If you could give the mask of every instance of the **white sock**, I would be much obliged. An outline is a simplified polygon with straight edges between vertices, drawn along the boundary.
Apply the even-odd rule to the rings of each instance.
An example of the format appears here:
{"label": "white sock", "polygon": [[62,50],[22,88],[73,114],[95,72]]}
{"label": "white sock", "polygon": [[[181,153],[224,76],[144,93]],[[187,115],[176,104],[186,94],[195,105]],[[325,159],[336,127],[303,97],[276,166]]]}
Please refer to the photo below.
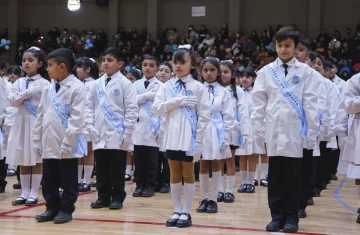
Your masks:
{"label": "white sock", "polygon": [[266,163],[262,163],[261,168],[261,179],[266,179],[267,173],[268,175],[268,165],[270,164]]}
{"label": "white sock", "polygon": [[259,171],[259,163],[257,163],[256,166],[255,174],[255,178],[253,179],[258,179]]}
{"label": "white sock", "polygon": [[83,183],[88,184],[90,184],[90,181],[91,175],[93,171],[94,166],[86,165],[84,167],[84,178]]}
{"label": "white sock", "polygon": [[171,194],[173,203],[174,211],[174,212],[181,213],[181,206],[182,188],[182,182],[175,184],[170,184],[171,188]]}
{"label": "white sock", "polygon": [[[191,184],[184,183],[184,203],[182,213],[190,213],[192,203],[194,199],[195,189],[195,183]],[[181,214],[180,219],[187,219],[187,216],[183,217]]]}
{"label": "white sock", "polygon": [[218,192],[220,181],[222,176],[221,175],[221,171],[216,171],[218,172],[212,172],[212,190],[210,200],[212,200],[216,202],[217,202],[217,198]]}
{"label": "white sock", "polygon": [[227,176],[227,180],[226,181],[227,185],[226,189],[226,193],[232,193],[233,191],[233,189],[235,181],[235,175],[233,176]]}
{"label": "white sock", "polygon": [[82,173],[84,165],[83,167],[83,165],[79,165],[78,168],[78,183],[81,183],[82,181]]}
{"label": "white sock", "polygon": [[21,197],[25,199],[29,199],[28,198],[30,194],[30,183],[31,175],[29,174],[25,175],[20,175],[21,187],[22,189],[20,198]]}
{"label": "white sock", "polygon": [[219,187],[218,192],[224,192],[224,177],[226,176],[221,176],[220,179]]}
{"label": "white sock", "polygon": [[42,174],[32,174],[31,183],[31,189],[29,198],[30,197],[34,199],[37,199],[38,197],[38,192],[40,185],[42,177]]}
{"label": "white sock", "polygon": [[240,171],[241,178],[242,182],[242,184],[247,184],[247,171]]}
{"label": "white sock", "polygon": [[208,188],[209,180],[209,175],[208,173],[206,174],[199,174],[200,187],[202,199],[204,200],[205,199],[209,199],[209,186]]}
{"label": "white sock", "polygon": [[126,169],[125,174],[131,175],[131,171],[132,165],[126,165]]}
{"label": "white sock", "polygon": [[254,181],[256,172],[249,172],[248,175],[248,184],[254,185]]}

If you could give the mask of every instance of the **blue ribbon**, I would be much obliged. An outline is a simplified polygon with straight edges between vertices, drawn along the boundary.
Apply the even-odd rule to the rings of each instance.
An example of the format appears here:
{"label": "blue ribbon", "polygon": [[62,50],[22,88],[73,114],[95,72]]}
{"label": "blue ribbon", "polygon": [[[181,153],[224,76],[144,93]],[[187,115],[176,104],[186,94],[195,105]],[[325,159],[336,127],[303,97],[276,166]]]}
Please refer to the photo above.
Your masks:
{"label": "blue ribbon", "polygon": [[125,129],[124,126],[124,121],[115,113],[114,112],[111,107],[109,103],[108,105],[105,100],[105,94],[102,88],[101,81],[103,79],[98,79],[96,82],[96,87],[97,93],[98,103],[100,106],[103,113],[107,119],[112,125],[118,133],[123,133]]}
{"label": "blue ribbon", "polygon": [[[36,118],[37,118],[37,106],[33,105],[29,100],[30,99],[26,99],[23,103],[23,107],[29,112],[29,114]],[[18,79],[20,80],[18,84],[19,84],[19,90],[22,91],[27,89],[26,86],[26,84],[24,82],[25,79],[23,78]]]}
{"label": "blue ribbon", "polygon": [[278,75],[282,73],[274,66],[274,62],[271,64],[273,65],[268,67],[270,73],[275,85],[278,87],[281,93],[284,97],[295,110],[298,114],[301,121],[302,126],[301,129],[301,135],[303,139],[306,139],[307,137],[308,126],[306,118],[305,112],[302,101],[299,99],[295,92],[291,89],[289,85],[283,78],[283,75],[280,79]]}
{"label": "blue ribbon", "polygon": [[[53,81],[49,86],[49,92],[53,109],[61,121],[63,125],[67,128],[68,126],[68,120],[71,116],[69,112],[65,109],[65,107],[61,102],[58,97],[55,91],[55,82]],[[76,157],[83,157],[84,155],[88,155],[87,144],[85,137],[82,134],[77,136],[77,142],[74,148],[72,155]]]}
{"label": "blue ribbon", "polygon": [[[152,111],[152,104],[150,101],[146,101],[143,105],[145,109],[147,114],[151,120],[151,122],[149,128],[150,132],[155,136],[156,136],[160,128],[160,117],[158,116],[153,115]],[[145,91],[145,90],[141,83],[142,83],[141,79],[140,81],[137,81],[135,85],[136,85],[137,94],[139,95],[144,93]]]}
{"label": "blue ribbon", "polygon": [[[189,122],[191,127],[192,132],[191,145],[191,151],[187,151],[186,154],[188,156],[194,156],[196,148],[195,145],[196,136],[197,116],[195,109],[185,106],[180,106],[181,111],[182,111],[186,118]],[[167,86],[170,92],[173,97],[176,97],[181,90],[181,86],[179,90],[176,89],[174,83],[176,82],[176,78],[173,78],[167,82],[166,83]],[[185,96],[187,96],[187,93],[185,89]]]}

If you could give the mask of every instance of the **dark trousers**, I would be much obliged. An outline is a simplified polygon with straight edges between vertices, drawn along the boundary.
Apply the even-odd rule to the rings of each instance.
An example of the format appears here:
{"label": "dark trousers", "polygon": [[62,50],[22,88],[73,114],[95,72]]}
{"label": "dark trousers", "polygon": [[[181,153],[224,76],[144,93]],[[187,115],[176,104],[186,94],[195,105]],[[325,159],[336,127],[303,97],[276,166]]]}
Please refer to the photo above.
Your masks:
{"label": "dark trousers", "polygon": [[126,197],[125,186],[125,181],[124,177],[126,168],[127,155],[126,151],[110,149],[99,149],[94,151],[95,158],[96,162],[96,175],[97,183],[98,199],[102,200],[106,204],[115,201],[123,203]]}
{"label": "dark trousers", "polygon": [[167,158],[166,157],[166,153],[164,152],[159,151],[158,154],[158,167],[156,181],[158,183],[159,187],[162,187],[164,183],[169,184],[170,184],[170,170]]}
{"label": "dark trousers", "polygon": [[[337,149],[332,151],[331,154],[330,167],[329,171],[330,169],[329,175],[330,173],[330,177],[331,179],[331,175],[336,175],[339,161],[340,155],[340,150],[339,148]],[[336,137],[337,143],[337,147],[338,145],[338,137]]]}
{"label": "dark trousers", "polygon": [[294,158],[279,156],[270,156],[269,159],[268,184],[268,199],[269,207],[271,212],[272,220],[282,222],[293,222],[298,223],[299,219],[298,216],[298,212],[300,196],[300,187],[302,168],[302,158]]}
{"label": "dark trousers", "polygon": [[6,158],[2,159],[4,160],[0,160],[0,186],[6,187],[5,186],[7,185],[7,181],[4,179],[6,179],[8,166],[6,163]]}
{"label": "dark trousers", "polygon": [[306,209],[307,205],[308,198],[312,196],[313,184],[314,184],[313,167],[313,150],[303,149],[302,167],[301,180],[301,189],[300,198],[299,209]]}
{"label": "dark trousers", "polygon": [[149,186],[153,188],[155,187],[158,167],[158,156],[159,148],[157,147],[145,146],[139,145],[135,145],[133,154],[134,156],[134,162],[136,174],[135,175],[135,180],[137,187],[142,187]]}
{"label": "dark trousers", "polygon": [[326,148],[327,143],[326,141],[322,141],[321,143],[320,141],[320,157],[315,157],[318,158],[315,167],[315,178],[314,187],[321,191],[322,191],[323,186],[325,186],[328,184],[329,176],[330,157],[332,149]]}
{"label": "dark trousers", "polygon": [[[46,202],[46,206],[47,210],[60,211],[72,214],[75,210],[75,204],[77,200],[78,196],[78,158],[73,158],[71,159],[43,159],[43,167],[42,188],[43,196]],[[59,193],[59,186],[64,190],[61,199]]]}

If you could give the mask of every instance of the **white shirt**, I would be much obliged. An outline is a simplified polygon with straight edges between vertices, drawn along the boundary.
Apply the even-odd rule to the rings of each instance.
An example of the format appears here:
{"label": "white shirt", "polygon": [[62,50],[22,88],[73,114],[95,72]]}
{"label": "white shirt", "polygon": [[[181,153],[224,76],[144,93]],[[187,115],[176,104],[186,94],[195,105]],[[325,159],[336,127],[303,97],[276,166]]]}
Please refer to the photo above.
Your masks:
{"label": "white shirt", "polygon": [[70,75],[66,78],[59,82],[60,88],[56,94],[59,100],[70,114],[67,123],[67,128],[62,122],[53,107],[53,102],[51,96],[51,89],[53,83],[45,87],[42,93],[40,103],[38,109],[38,116],[33,131],[33,137],[34,141],[42,141],[42,159],[60,159],[60,149],[62,144],[64,144],[72,147],[71,153],[63,158],[75,158],[72,153],[77,142],[77,137],[83,133],[85,98],[85,89],[83,83],[74,76]]}
{"label": "white shirt", "polygon": [[[6,116],[6,108],[8,107],[9,103],[7,99],[7,96],[11,89],[11,84],[4,79],[2,78],[0,78],[0,127],[3,128],[3,122]],[[4,156],[3,155],[2,148],[0,145],[0,160],[2,160]],[[5,141],[5,135],[2,135],[3,138],[2,141]],[[0,134],[2,134],[1,132]]]}
{"label": "white shirt", "polygon": [[[99,143],[93,143],[93,149],[116,149],[120,150],[123,138],[123,133],[126,133],[132,135],[134,131],[138,116],[138,107],[136,101],[136,92],[134,87],[130,81],[119,72],[117,72],[111,76],[111,79],[105,87],[105,82],[108,77],[107,73],[94,82],[92,82],[90,90],[88,94],[85,109],[85,127],[87,131],[90,131],[91,127],[94,127],[98,132],[101,139]],[[101,107],[98,103],[97,92],[96,86],[99,81],[105,93],[105,101],[111,106],[112,110],[118,117],[124,121],[124,132],[122,133],[117,132],[116,130],[109,121],[104,114]],[[123,149],[122,150],[127,151],[127,149]]]}

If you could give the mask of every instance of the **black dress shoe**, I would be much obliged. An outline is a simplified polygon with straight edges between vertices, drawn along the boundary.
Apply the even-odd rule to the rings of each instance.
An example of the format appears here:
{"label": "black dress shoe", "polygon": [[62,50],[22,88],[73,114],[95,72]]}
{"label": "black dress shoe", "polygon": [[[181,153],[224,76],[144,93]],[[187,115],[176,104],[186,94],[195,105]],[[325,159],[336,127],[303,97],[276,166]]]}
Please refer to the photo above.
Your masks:
{"label": "black dress shoe", "polygon": [[252,185],[248,184],[246,189],[246,193],[255,193],[255,189],[254,185]]}
{"label": "black dress shoe", "polygon": [[243,193],[246,192],[247,186],[249,185],[245,184],[241,184],[238,190],[239,193]]}
{"label": "black dress shoe", "polygon": [[186,220],[180,219],[180,217],[177,221],[176,227],[181,228],[183,228],[188,227],[192,225],[191,215],[188,213],[181,213],[181,215],[187,215],[188,219]]}
{"label": "black dress shoe", "polygon": [[298,230],[298,224],[296,222],[290,221],[291,222],[286,222],[283,229],[283,232],[288,233],[296,233]]}
{"label": "black dress shoe", "polygon": [[148,186],[142,191],[142,192],[141,196],[144,197],[150,197],[154,196],[154,189],[152,187]]}
{"label": "black dress shoe", "polygon": [[35,218],[36,221],[40,222],[44,222],[53,221],[55,217],[58,213],[58,211],[48,210],[46,210],[43,214],[39,215],[38,214]]}
{"label": "black dress shoe", "polygon": [[30,197],[26,200],[25,205],[28,206],[33,206],[38,204],[38,199],[36,198],[32,198]]}
{"label": "black dress shoe", "polygon": [[161,187],[160,192],[161,193],[169,193],[170,191],[170,185],[166,183],[163,183],[165,184]]}
{"label": "black dress shoe", "polygon": [[13,184],[13,189],[21,189],[21,184],[19,180],[17,183]]}
{"label": "black dress shoe", "polygon": [[359,214],[357,218],[356,223],[359,223],[360,225],[360,208],[359,208],[357,213]]}
{"label": "black dress shoe", "polygon": [[224,200],[224,193],[222,192],[218,192],[217,201],[218,202],[223,202]]}
{"label": "black dress shoe", "polygon": [[131,175],[127,174],[125,174],[125,181],[131,181]]}
{"label": "black dress shoe", "polygon": [[141,197],[144,189],[142,188],[144,187],[139,186],[137,187],[136,187],[135,191],[133,193],[133,197]]}
{"label": "black dress shoe", "polygon": [[327,188],[327,186],[324,182],[322,185],[321,183],[322,190],[328,189]]}
{"label": "black dress shoe", "polygon": [[15,206],[20,205],[24,205],[26,202],[28,200],[22,197],[20,197],[18,198],[12,202],[12,205]]}
{"label": "black dress shoe", "polygon": [[168,219],[166,223],[166,227],[176,227],[178,219],[179,218],[181,214],[177,212],[174,212],[172,216],[177,215],[177,218],[172,218],[172,217]]}
{"label": "black dress shoe", "polygon": [[202,200],[199,204],[199,206],[196,210],[196,212],[200,213],[204,213],[206,212],[207,204],[208,206],[208,201],[209,200],[206,199]]}
{"label": "black dress shoe", "polygon": [[313,191],[313,197],[320,197],[321,190],[317,188],[314,188]]}
{"label": "black dress shoe", "polygon": [[266,227],[266,229],[267,231],[276,232],[283,228],[283,224],[279,221],[271,221]]}
{"label": "black dress shoe", "polygon": [[117,201],[112,201],[109,206],[109,209],[114,210],[122,209],[123,208],[123,204],[121,202]]}
{"label": "black dress shoe", "polygon": [[94,202],[90,204],[91,208],[96,209],[104,208],[109,207],[110,203],[109,202],[105,202],[99,199]]}
{"label": "black dress shoe", "polygon": [[260,186],[267,187],[268,187],[268,181],[265,179],[261,179],[260,182]]}
{"label": "black dress shoe", "polygon": [[334,174],[331,175],[331,180],[338,180],[338,177]]}
{"label": "black dress shoe", "polygon": [[310,197],[307,202],[307,205],[310,206],[314,205],[314,201],[312,197]]}
{"label": "black dress shoe", "polygon": [[298,217],[301,218],[306,218],[307,214],[305,210],[306,209],[299,209],[298,212]]}
{"label": "black dress shoe", "polygon": [[235,198],[234,194],[229,192],[227,192],[226,194],[225,192],[224,198],[224,202],[226,203],[230,203],[234,202]]}
{"label": "black dress shoe", "polygon": [[206,210],[206,213],[217,213],[218,211],[217,202],[216,202],[212,200],[211,199],[208,203]]}
{"label": "black dress shoe", "polygon": [[254,179],[254,186],[258,186],[258,180],[256,179]]}
{"label": "black dress shoe", "polygon": [[5,186],[2,186],[1,184],[0,189],[0,193],[4,193],[5,191]]}
{"label": "black dress shoe", "polygon": [[87,192],[91,190],[91,188],[90,184],[82,183],[79,187],[79,192]]}
{"label": "black dress shoe", "polygon": [[90,186],[96,188],[96,181],[94,181],[90,183]]}
{"label": "black dress shoe", "polygon": [[55,217],[53,221],[54,221],[55,224],[63,224],[71,221],[72,219],[72,215],[70,213],[62,212],[60,211]]}

